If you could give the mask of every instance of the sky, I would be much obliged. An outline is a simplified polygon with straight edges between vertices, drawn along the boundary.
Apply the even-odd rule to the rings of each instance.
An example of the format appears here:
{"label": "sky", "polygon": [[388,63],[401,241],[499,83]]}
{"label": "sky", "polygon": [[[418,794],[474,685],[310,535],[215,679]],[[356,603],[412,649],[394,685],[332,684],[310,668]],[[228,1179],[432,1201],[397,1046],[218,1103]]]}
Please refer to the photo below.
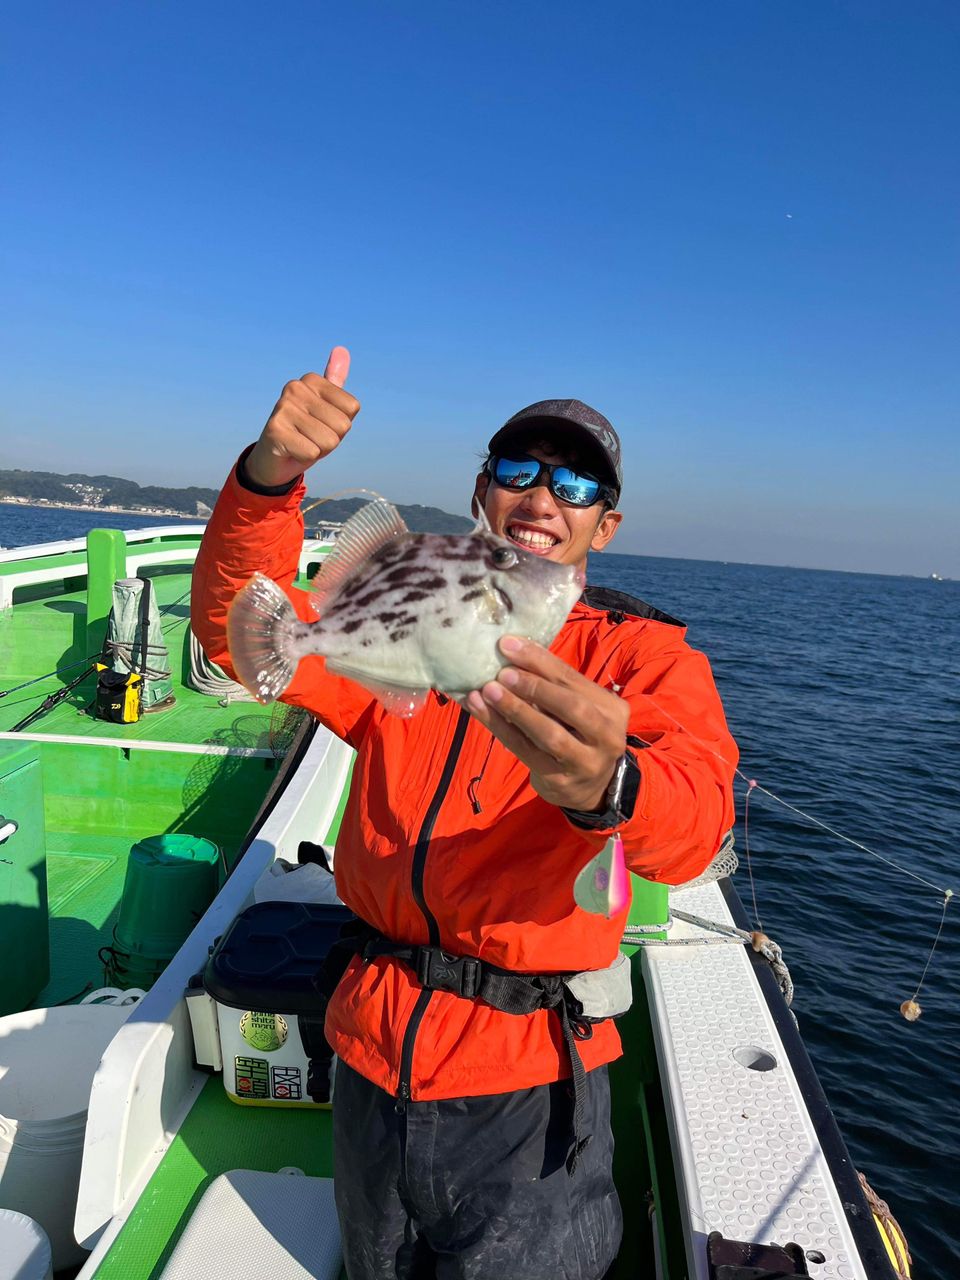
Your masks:
{"label": "sky", "polygon": [[477,460],[492,432],[519,408],[540,398],[579,397],[604,412],[621,433],[626,467],[618,552],[960,577],[960,171],[960,10],[951,2],[781,0],[576,4],[567,0],[353,3],[43,3],[6,7],[0,42],[0,466],[115,474],[147,483],[219,486],[240,449],[256,438],[286,380],[322,368],[333,344],[348,345],[361,413],[345,444],[310,475],[311,494],[365,485],[393,499],[466,512]]}

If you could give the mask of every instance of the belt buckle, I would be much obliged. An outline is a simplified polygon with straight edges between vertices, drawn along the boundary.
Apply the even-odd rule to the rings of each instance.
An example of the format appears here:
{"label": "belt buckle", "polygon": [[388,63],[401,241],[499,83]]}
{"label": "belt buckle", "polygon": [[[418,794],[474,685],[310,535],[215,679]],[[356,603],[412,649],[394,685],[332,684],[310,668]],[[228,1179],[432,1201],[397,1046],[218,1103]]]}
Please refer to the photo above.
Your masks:
{"label": "belt buckle", "polygon": [[428,989],[446,991],[467,998],[475,998],[479,991],[481,966],[477,958],[457,956],[433,947],[420,947],[418,957],[417,976],[422,986]]}

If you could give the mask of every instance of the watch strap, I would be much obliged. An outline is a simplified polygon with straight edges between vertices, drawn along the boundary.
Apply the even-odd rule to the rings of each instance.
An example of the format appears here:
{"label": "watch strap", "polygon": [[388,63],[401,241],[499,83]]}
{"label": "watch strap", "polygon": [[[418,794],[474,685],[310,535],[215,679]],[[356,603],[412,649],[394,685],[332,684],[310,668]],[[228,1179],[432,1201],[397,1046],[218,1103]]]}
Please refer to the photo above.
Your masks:
{"label": "watch strap", "polygon": [[614,828],[630,820],[634,811],[641,781],[640,767],[633,752],[628,748],[619,759],[607,793],[605,810],[599,813],[562,808],[564,814],[572,824],[586,830],[601,830]]}

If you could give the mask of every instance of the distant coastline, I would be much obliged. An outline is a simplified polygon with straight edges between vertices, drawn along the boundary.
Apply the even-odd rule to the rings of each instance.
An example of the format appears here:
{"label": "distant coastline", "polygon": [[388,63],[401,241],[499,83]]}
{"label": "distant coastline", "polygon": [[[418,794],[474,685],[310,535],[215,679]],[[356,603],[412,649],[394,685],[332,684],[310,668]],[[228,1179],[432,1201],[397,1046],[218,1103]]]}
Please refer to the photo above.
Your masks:
{"label": "distant coastline", "polygon": [[81,503],[71,503],[33,498],[24,498],[5,496],[0,496],[0,504],[52,510],[72,510],[92,513],[117,514],[124,514],[140,516],[149,516],[153,515],[192,521],[204,522],[210,517],[206,515],[193,515],[167,508],[128,507],[109,505],[103,506]]}
{"label": "distant coastline", "polygon": [[[116,516],[125,514],[140,517],[205,521],[211,516],[219,495],[217,489],[194,486],[183,488],[160,485],[143,485],[117,476],[0,469],[0,503],[27,508],[72,511]],[[474,527],[474,520],[420,504],[396,504],[410,531],[418,533],[466,533]],[[320,514],[311,518],[310,524],[342,524],[364,504],[364,498],[325,498]],[[307,511],[320,500],[308,495],[304,500]]]}

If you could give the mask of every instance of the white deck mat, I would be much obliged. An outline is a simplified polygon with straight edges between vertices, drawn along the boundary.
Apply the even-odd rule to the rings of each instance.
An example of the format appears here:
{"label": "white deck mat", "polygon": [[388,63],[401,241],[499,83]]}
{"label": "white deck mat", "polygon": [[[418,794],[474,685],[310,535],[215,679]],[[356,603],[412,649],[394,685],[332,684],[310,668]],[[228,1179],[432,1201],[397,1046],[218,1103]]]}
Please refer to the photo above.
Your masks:
{"label": "white deck mat", "polygon": [[273,1280],[337,1280],[341,1266],[340,1234],[334,1202],[333,1179],[238,1169],[218,1176],[204,1193],[162,1273],[162,1280]]}
{"label": "white deck mat", "polygon": [[[706,1239],[711,1230],[740,1241],[783,1244],[794,1240],[805,1250],[822,1252],[825,1261],[810,1266],[817,1280],[864,1280],[866,1273],[844,1213],[833,1177],[789,1060],[743,946],[648,947],[643,955],[668,1118],[678,1159],[678,1184],[691,1280],[707,1280]],[[678,909],[728,924],[734,923],[717,883],[678,893],[671,901]],[[699,931],[677,921],[670,937],[691,936]]]}

